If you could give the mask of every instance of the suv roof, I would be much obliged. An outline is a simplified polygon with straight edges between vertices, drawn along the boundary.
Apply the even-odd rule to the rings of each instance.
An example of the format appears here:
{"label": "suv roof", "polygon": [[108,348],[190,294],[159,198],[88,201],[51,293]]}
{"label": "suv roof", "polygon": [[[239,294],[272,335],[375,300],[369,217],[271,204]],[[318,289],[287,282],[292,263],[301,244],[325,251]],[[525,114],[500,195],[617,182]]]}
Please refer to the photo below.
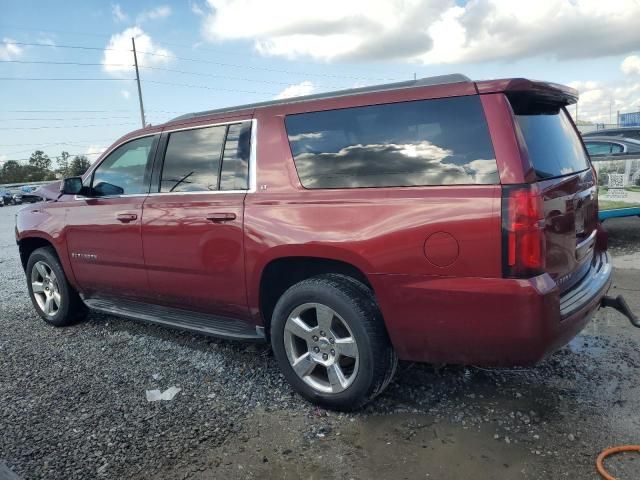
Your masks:
{"label": "suv roof", "polygon": [[460,74],[449,74],[418,79],[409,81],[389,83],[327,92],[254,103],[184,114],[169,121],[170,122],[203,116],[229,112],[243,110],[308,101],[333,98],[365,93],[369,93],[417,87],[449,84],[456,83],[471,83],[472,81],[467,76]]}
{"label": "suv roof", "polygon": [[450,84],[465,83],[473,85],[478,93],[495,93],[508,91],[514,94],[528,92],[552,101],[566,105],[576,103],[578,96],[577,90],[563,85],[520,78],[513,78],[483,81],[473,81],[461,73],[428,77],[407,81],[382,84],[315,94],[227,107],[185,114],[168,121],[167,123],[192,119],[200,117],[255,109],[259,108],[355,95],[411,88],[438,86]]}

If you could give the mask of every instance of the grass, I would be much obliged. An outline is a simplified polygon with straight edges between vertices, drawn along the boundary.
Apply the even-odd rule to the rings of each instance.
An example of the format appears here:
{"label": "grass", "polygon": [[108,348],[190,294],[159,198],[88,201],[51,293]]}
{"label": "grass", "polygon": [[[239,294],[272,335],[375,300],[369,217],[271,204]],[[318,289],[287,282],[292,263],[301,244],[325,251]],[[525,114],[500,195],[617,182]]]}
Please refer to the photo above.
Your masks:
{"label": "grass", "polygon": [[599,210],[606,210],[626,208],[634,208],[640,207],[640,203],[632,203],[621,201],[614,201],[599,199]]}

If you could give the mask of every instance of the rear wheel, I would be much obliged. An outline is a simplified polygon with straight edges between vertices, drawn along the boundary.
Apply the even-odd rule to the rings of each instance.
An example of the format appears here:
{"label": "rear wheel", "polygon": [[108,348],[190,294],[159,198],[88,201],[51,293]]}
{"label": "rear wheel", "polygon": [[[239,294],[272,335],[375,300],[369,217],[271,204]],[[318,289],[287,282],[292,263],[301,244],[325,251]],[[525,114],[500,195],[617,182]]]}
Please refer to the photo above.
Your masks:
{"label": "rear wheel", "polygon": [[287,380],[301,395],[313,402],[329,408],[341,410],[353,410],[365,404],[384,390],[392,377],[397,363],[397,359],[387,335],[381,315],[370,289],[351,277],[329,274],[305,280],[293,286],[282,295],[275,308],[271,326],[271,340],[275,355]]}
{"label": "rear wheel", "polygon": [[29,293],[33,304],[37,312],[46,322],[56,326],[65,326],[75,323],[83,318],[86,314],[86,308],[76,292],[68,282],[55,252],[51,247],[44,247],[36,250],[31,254],[27,263],[26,272]]}

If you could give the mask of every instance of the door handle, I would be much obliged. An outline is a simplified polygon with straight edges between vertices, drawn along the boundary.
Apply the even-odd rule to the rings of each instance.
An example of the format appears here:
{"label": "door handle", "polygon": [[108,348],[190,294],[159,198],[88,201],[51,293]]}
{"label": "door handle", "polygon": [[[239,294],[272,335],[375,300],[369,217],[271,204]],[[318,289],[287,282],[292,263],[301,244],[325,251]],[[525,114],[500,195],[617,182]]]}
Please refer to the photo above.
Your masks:
{"label": "door handle", "polygon": [[116,215],[117,220],[123,223],[127,223],[135,220],[138,218],[137,214],[133,213],[120,213]]}
{"label": "door handle", "polygon": [[220,222],[231,221],[236,219],[236,214],[234,213],[211,213],[206,216],[207,220],[209,220],[213,222]]}

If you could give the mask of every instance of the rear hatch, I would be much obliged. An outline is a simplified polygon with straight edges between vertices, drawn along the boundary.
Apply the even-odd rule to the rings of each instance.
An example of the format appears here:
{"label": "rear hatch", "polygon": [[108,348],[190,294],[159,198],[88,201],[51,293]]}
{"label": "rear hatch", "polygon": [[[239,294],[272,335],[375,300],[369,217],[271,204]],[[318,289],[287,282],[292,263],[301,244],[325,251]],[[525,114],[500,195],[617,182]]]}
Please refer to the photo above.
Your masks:
{"label": "rear hatch", "polygon": [[537,180],[537,188],[541,197],[544,220],[543,241],[544,270],[555,280],[561,292],[568,290],[587,274],[593,257],[598,221],[597,190],[595,175],[581,140],[571,119],[562,103],[526,94],[509,95],[517,124],[522,134],[521,141],[526,147],[529,159]]}

